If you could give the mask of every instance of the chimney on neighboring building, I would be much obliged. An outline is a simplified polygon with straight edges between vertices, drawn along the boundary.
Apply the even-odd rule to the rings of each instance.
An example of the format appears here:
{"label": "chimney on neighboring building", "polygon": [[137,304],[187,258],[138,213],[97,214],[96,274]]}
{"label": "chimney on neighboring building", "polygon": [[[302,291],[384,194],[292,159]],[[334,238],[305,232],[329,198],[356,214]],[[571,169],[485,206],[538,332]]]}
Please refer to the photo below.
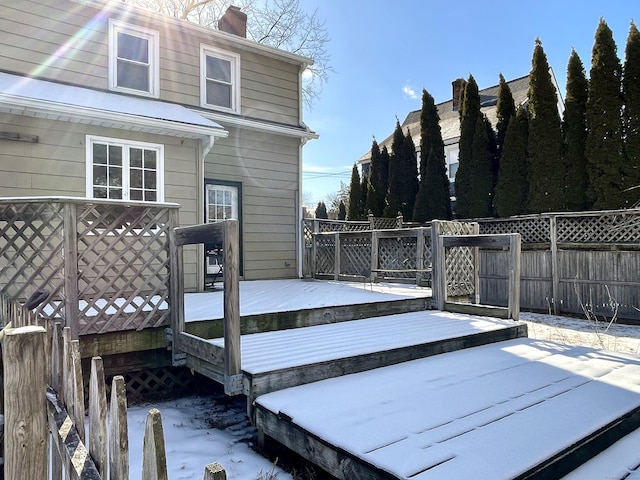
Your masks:
{"label": "chimney on neighboring building", "polygon": [[218,29],[222,31],[246,38],[246,34],[247,16],[239,7],[231,5],[224,14],[218,21]]}
{"label": "chimney on neighboring building", "polygon": [[458,110],[461,99],[461,94],[464,86],[467,82],[462,78],[458,78],[452,82],[452,95],[453,93],[452,100],[453,100],[452,107],[453,111]]}

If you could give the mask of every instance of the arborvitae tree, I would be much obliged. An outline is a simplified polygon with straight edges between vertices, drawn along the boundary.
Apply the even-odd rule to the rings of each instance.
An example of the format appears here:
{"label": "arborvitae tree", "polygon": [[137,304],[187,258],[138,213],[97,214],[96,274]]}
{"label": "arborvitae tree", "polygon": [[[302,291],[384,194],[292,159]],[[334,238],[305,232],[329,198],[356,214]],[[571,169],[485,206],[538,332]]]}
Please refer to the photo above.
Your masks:
{"label": "arborvitae tree", "polygon": [[345,220],[346,218],[346,207],[343,201],[341,200],[339,204],[338,211],[338,220]]}
{"label": "arborvitae tree", "polygon": [[403,172],[404,162],[403,156],[404,150],[404,134],[400,125],[399,121],[397,121],[393,136],[392,145],[392,151],[389,157],[389,165],[388,188],[386,198],[386,204],[383,213],[384,217],[395,218],[402,209],[403,195],[403,190],[404,186],[403,181],[404,170]]}
{"label": "arborvitae tree", "polygon": [[562,210],[564,206],[564,182],[566,169],[563,164],[562,151],[562,139],[561,124],[558,109],[558,99],[556,89],[552,81],[547,60],[541,42],[537,38],[532,60],[532,69],[529,82],[528,103],[530,117],[528,143],[528,170],[529,178],[528,211],[536,213]]}
{"label": "arborvitae tree", "polygon": [[511,90],[502,73],[499,74],[499,85],[498,89],[496,111],[497,116],[496,133],[496,142],[497,158],[500,158],[509,121],[516,113],[516,109],[515,104]]}
{"label": "arborvitae tree", "polygon": [[387,196],[389,185],[390,159],[390,154],[385,144],[380,150],[380,187],[384,201],[382,202],[382,206],[383,212],[386,207],[387,203]]}
{"label": "arborvitae tree", "polygon": [[472,147],[472,157],[471,170],[473,179],[468,197],[469,201],[469,217],[474,218],[487,217],[492,216],[493,194],[492,153],[490,150],[490,140],[489,131],[492,130],[489,122],[484,115],[480,115],[477,119],[474,137]]}
{"label": "arborvitae tree", "polygon": [[415,200],[419,188],[418,179],[418,171],[416,149],[410,132],[407,130],[403,143],[403,176],[402,181],[403,185],[402,206],[401,211],[404,218],[411,219],[413,215]]}
{"label": "arborvitae tree", "polygon": [[369,188],[365,204],[366,210],[371,212],[375,217],[381,217],[384,209],[387,186],[383,182],[384,178],[388,178],[388,163],[382,166],[382,161],[381,152],[378,144],[374,138],[372,145],[371,152],[371,160],[369,174]]}
{"label": "arborvitae tree", "polygon": [[320,201],[317,206],[315,210],[315,218],[320,219],[328,219],[328,215],[326,206],[324,202]]}
{"label": "arborvitae tree", "polygon": [[420,170],[420,185],[414,206],[413,221],[423,222],[435,219],[451,219],[451,205],[449,191],[449,181],[446,172],[444,144],[439,123],[440,120],[434,98],[423,88],[421,117]]}
{"label": "arborvitae tree", "polygon": [[471,185],[474,180],[471,175],[471,169],[473,146],[473,142],[477,121],[480,115],[480,98],[477,83],[471,74],[462,94],[462,102],[460,110],[461,125],[460,129],[459,152],[459,164],[455,180],[455,186],[456,204],[455,211],[458,218],[469,218],[469,197],[471,189]]}
{"label": "arborvitae tree", "polygon": [[626,190],[624,194],[627,206],[636,204],[640,199],[640,155],[640,33],[635,23],[632,22],[627,40],[625,58],[622,87],[624,102],[623,120],[624,124],[625,154],[624,182],[623,186]]}
{"label": "arborvitae tree", "polygon": [[519,107],[515,116],[509,121],[503,145],[498,179],[495,191],[494,205],[496,213],[499,217],[506,217],[525,213],[527,186],[527,147],[528,125],[528,115],[525,108]]}
{"label": "arborvitae tree", "polygon": [[361,219],[367,219],[367,211],[366,204],[369,193],[369,187],[370,183],[368,177],[363,175],[361,183],[361,196],[362,194],[360,213],[359,215]]}
{"label": "arborvitae tree", "polygon": [[361,182],[357,164],[354,164],[351,176],[349,192],[349,202],[347,216],[348,220],[362,220],[363,203]]}
{"label": "arborvitae tree", "polygon": [[594,209],[610,209],[624,207],[624,200],[622,179],[624,175],[623,168],[623,136],[622,122],[621,67],[612,33],[605,21],[601,19],[595,35],[595,40],[592,52],[592,64],[590,72],[589,91],[586,112],[588,132],[586,143],[587,168],[589,177],[589,198]]}
{"label": "arborvitae tree", "polygon": [[567,169],[565,179],[565,206],[568,211],[581,211],[588,208],[586,192],[588,184],[585,150],[587,134],[586,123],[586,106],[588,95],[588,83],[583,65],[577,53],[573,49],[568,63],[567,72],[566,97],[563,124],[564,154],[564,162]]}

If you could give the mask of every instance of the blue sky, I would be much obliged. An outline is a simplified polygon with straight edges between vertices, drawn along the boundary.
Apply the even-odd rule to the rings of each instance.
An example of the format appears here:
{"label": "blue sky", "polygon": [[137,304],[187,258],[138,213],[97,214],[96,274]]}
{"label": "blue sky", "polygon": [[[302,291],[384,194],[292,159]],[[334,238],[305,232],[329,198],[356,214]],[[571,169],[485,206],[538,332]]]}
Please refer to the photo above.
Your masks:
{"label": "blue sky", "polygon": [[373,136],[380,142],[394,130],[396,115],[402,123],[408,112],[421,108],[421,92],[424,87],[439,103],[451,99],[451,81],[472,73],[481,89],[497,84],[499,72],[508,80],[527,75],[531,69],[531,60],[535,39],[540,37],[550,65],[554,71],[564,99],[567,63],[573,47],[577,51],[589,76],[594,35],[600,18],[604,18],[611,29],[622,62],[631,19],[640,24],[640,3],[636,0],[543,0],[523,2],[518,0],[471,1],[467,0],[300,0],[301,7],[310,13],[317,9],[319,17],[325,20],[330,40],[328,47],[334,71],[313,109],[304,113],[304,120],[321,138],[307,142],[303,150],[303,201],[314,209],[319,200],[328,201],[330,195],[338,191],[341,181],[348,184],[354,162],[371,147]]}

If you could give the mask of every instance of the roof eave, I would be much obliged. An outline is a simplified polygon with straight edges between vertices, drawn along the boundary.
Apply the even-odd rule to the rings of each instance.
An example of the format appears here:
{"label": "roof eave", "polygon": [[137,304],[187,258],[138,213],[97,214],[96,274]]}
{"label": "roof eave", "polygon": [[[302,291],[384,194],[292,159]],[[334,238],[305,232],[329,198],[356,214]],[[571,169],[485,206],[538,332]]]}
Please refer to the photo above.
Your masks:
{"label": "roof eave", "polygon": [[94,124],[98,122],[101,126],[173,136],[182,138],[201,139],[212,137],[224,138],[228,137],[228,132],[222,129],[200,125],[190,124],[155,118],[118,112],[109,111],[81,106],[11,95],[12,94],[0,93],[0,109],[14,114],[27,115],[77,123]]}

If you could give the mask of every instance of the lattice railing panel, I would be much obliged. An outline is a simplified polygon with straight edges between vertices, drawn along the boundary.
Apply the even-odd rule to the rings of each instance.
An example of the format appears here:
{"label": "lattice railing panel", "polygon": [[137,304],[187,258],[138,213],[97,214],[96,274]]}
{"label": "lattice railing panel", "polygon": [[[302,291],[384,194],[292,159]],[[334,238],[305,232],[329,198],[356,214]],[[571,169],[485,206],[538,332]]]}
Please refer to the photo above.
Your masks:
{"label": "lattice railing panel", "polygon": [[[473,249],[468,247],[454,247],[445,250],[445,273],[447,284],[447,295],[456,296],[470,295],[475,293],[475,267]],[[470,235],[475,233],[477,224],[468,222],[449,221],[437,223],[440,235]]]}
{"label": "lattice railing panel", "polygon": [[500,220],[495,221],[479,222],[480,230],[480,234],[495,234],[520,233],[522,243],[547,243],[551,241],[550,222],[549,217],[541,216],[536,217]]}
{"label": "lattice railing panel", "polygon": [[600,215],[566,216],[559,216],[556,221],[557,235],[557,241],[561,243],[604,243],[627,244],[640,244],[640,212],[636,211],[606,212]]}
{"label": "lattice railing panel", "polygon": [[169,323],[168,299],[169,295],[169,231],[172,226],[169,221],[169,210],[155,207],[130,207],[98,204],[90,206],[78,213],[78,285],[79,297],[85,301],[80,304],[80,334],[99,333],[118,330],[139,329],[161,326]]}
{"label": "lattice railing panel", "polygon": [[376,217],[369,217],[369,220],[371,229],[381,230],[382,229],[396,229],[402,227],[402,217],[398,218]]}
{"label": "lattice railing panel", "polygon": [[316,257],[315,262],[317,274],[333,274],[335,266],[335,237],[328,235],[315,235],[316,247]]}
{"label": "lattice railing panel", "polygon": [[[417,260],[416,256],[417,250],[417,237],[398,237],[396,238],[380,238],[378,241],[378,269],[384,271],[417,269]],[[391,275],[398,278],[415,278],[416,272],[396,272]]]}
{"label": "lattice railing panel", "polygon": [[340,238],[340,274],[349,275],[353,275],[369,277],[371,272],[371,233],[364,235],[342,235]]}
{"label": "lattice railing panel", "polygon": [[0,293],[17,300],[24,301],[37,289],[46,288],[50,293],[49,300],[39,306],[38,311],[51,315],[60,315],[62,307],[59,301],[63,294],[64,264],[63,250],[64,238],[64,205],[59,203],[15,202],[0,202]]}

